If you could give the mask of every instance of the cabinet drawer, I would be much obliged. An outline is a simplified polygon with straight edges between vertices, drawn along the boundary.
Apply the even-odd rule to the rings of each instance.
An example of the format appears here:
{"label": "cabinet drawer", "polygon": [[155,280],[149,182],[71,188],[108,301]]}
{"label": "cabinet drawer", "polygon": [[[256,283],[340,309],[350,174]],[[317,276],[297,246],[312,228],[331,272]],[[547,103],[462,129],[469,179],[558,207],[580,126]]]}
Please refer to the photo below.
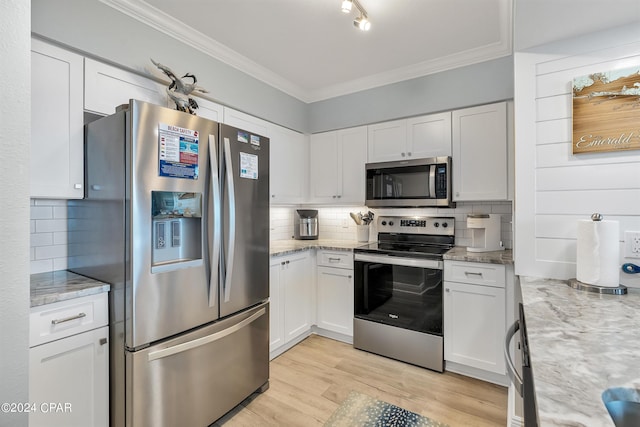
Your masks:
{"label": "cabinet drawer", "polygon": [[108,325],[108,310],[107,293],[102,293],[44,305],[32,308],[30,314],[30,332],[29,345],[32,347],[100,327]]}
{"label": "cabinet drawer", "polygon": [[317,265],[338,268],[353,269],[353,252],[331,251],[322,250],[317,253]]}
{"label": "cabinet drawer", "polygon": [[446,281],[451,281],[505,288],[505,265],[497,264],[480,263],[468,262],[445,261],[444,266],[444,276]]}

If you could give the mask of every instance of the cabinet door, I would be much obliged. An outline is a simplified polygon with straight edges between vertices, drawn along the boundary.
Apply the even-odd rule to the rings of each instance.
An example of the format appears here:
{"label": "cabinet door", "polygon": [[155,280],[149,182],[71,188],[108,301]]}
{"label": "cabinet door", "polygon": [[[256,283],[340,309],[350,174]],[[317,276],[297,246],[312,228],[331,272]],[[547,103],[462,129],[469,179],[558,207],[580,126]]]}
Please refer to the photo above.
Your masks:
{"label": "cabinet door", "polygon": [[84,109],[98,114],[109,115],[115,113],[117,107],[123,104],[128,104],[130,99],[135,99],[167,107],[166,87],[149,78],[87,58],[85,62],[85,90]]}
{"label": "cabinet door", "polygon": [[278,126],[270,125],[270,183],[271,203],[278,204],[286,204],[301,203],[305,201],[308,187],[308,163],[309,155],[308,140],[306,135]]}
{"label": "cabinet door", "polygon": [[29,400],[37,405],[37,411],[29,414],[29,425],[33,427],[42,426],[50,427],[61,426],[109,426],[108,377],[108,327],[100,328],[34,347],[29,350]]}
{"label": "cabinet door", "polygon": [[266,121],[242,112],[226,107],[224,107],[224,123],[234,127],[261,135],[261,136],[270,137],[269,132],[269,123]]}
{"label": "cabinet door", "polygon": [[283,287],[281,281],[281,271],[284,266],[284,261],[279,258],[272,258],[270,265],[270,295],[269,299],[270,303],[270,337],[269,352],[273,351],[285,343],[284,336],[284,318],[283,295],[282,296]]}
{"label": "cabinet door", "polygon": [[368,163],[398,160],[402,160],[407,157],[406,142],[407,138],[406,131],[407,121],[405,119],[375,124],[368,126],[368,139],[367,144],[368,148],[367,161]]}
{"label": "cabinet door", "polygon": [[319,203],[337,203],[338,197],[338,178],[340,169],[338,163],[338,137],[336,131],[329,132],[311,135],[310,140],[310,198],[312,202]]}
{"label": "cabinet door", "polygon": [[84,177],[83,152],[84,131],[83,126],[83,57],[32,38],[31,55],[31,114],[32,126],[31,130],[30,183],[30,196],[36,198],[54,198],[67,199],[82,198],[84,193],[83,184]]}
{"label": "cabinet door", "polygon": [[[214,102],[198,97],[194,97],[194,98],[198,104],[198,108],[196,111],[197,116],[201,117],[221,123],[223,122],[224,111],[223,106]],[[169,103],[169,108],[175,109],[175,104],[171,100]]]}
{"label": "cabinet door", "polygon": [[506,333],[505,290],[500,288],[452,282],[444,282],[444,344],[445,360],[462,364],[503,375],[505,374],[505,362],[502,350],[503,339]]}
{"label": "cabinet door", "polygon": [[319,266],[317,272],[317,325],[318,327],[353,337],[354,298],[353,279],[353,270],[342,269]]}
{"label": "cabinet door", "polygon": [[364,204],[365,200],[365,170],[367,143],[367,127],[363,127],[351,128],[338,131],[338,149],[339,185],[338,202],[345,203]]}
{"label": "cabinet door", "polygon": [[407,157],[412,159],[445,156],[451,156],[451,112],[435,114],[407,119]]}
{"label": "cabinet door", "polygon": [[452,116],[453,128],[452,144],[453,152],[452,160],[453,176],[453,200],[460,201],[502,200],[508,199],[508,163],[507,140],[507,123],[506,102],[498,103],[454,111]]}
{"label": "cabinet door", "polygon": [[306,251],[305,253],[288,257],[284,260],[285,264],[281,273],[284,277],[283,281],[284,285],[284,308],[285,342],[288,342],[309,331],[311,327],[311,286],[309,273],[311,268],[309,255]]}

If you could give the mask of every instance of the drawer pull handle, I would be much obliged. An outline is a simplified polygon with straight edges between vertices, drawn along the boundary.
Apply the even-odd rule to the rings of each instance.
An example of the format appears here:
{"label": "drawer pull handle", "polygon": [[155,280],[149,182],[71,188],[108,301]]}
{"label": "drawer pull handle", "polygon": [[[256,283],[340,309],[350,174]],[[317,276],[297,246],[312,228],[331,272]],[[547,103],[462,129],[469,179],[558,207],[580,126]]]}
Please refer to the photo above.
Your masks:
{"label": "drawer pull handle", "polygon": [[468,275],[472,275],[482,277],[483,274],[478,272],[471,272],[465,271],[465,275],[470,276]]}
{"label": "drawer pull handle", "polygon": [[86,317],[86,313],[82,312],[76,315],[60,319],[55,319],[51,321],[51,325],[56,325],[74,320],[79,319]]}
{"label": "drawer pull handle", "polygon": [[102,338],[99,341],[99,343],[100,345],[104,345],[108,343],[108,342],[107,338]]}
{"label": "drawer pull handle", "polygon": [[330,257],[327,259],[331,262],[335,262],[335,261],[339,262],[340,260],[340,258],[334,258]]}

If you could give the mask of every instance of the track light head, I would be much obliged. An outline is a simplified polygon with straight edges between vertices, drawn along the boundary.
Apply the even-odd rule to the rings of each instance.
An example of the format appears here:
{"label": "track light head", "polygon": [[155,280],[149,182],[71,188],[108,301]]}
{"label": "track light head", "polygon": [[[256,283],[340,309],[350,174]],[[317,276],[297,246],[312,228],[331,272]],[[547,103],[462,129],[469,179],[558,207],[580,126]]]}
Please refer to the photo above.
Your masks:
{"label": "track light head", "polygon": [[342,9],[341,9],[343,13],[350,13],[352,9],[353,4],[352,0],[343,0],[342,3]]}
{"label": "track light head", "polygon": [[367,31],[370,29],[371,25],[370,21],[364,16],[362,14],[361,16],[355,19],[353,23],[355,24],[353,25],[363,31]]}

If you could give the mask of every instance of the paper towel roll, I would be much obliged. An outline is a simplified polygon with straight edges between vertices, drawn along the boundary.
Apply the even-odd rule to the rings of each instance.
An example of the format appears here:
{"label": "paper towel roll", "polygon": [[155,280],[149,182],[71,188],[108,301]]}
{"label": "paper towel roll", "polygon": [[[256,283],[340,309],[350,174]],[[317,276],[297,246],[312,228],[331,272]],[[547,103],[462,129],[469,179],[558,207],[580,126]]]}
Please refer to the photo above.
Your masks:
{"label": "paper towel roll", "polygon": [[617,287],[619,283],[619,223],[615,221],[605,221],[579,220],[577,231],[577,280],[583,283],[605,287]]}

